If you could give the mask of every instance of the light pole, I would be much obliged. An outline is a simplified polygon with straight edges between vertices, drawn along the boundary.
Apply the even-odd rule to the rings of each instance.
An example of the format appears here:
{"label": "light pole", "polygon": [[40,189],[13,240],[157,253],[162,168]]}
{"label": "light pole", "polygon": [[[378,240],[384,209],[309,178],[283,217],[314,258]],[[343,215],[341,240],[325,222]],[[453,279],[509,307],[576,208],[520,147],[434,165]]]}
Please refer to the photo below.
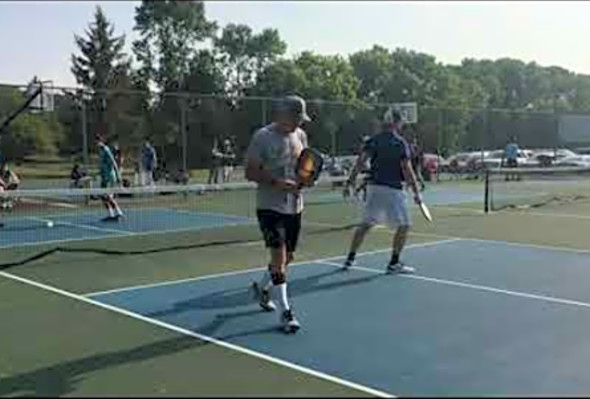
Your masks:
{"label": "light pole", "polygon": [[87,111],[86,102],[91,99],[91,95],[83,89],[79,89],[74,92],[63,91],[64,93],[70,97],[74,103],[76,108],[79,113],[81,128],[80,130],[82,139],[83,165],[83,169],[88,173],[89,163],[89,155],[88,132]]}

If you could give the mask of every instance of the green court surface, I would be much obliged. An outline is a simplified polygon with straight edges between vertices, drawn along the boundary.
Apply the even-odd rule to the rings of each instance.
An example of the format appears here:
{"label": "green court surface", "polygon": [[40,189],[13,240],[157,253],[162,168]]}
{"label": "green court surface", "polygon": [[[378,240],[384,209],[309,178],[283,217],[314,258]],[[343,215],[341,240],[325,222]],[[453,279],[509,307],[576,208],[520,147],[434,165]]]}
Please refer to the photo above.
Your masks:
{"label": "green court surface", "polygon": [[[123,233],[55,243],[41,240],[25,247],[15,242],[0,249],[2,263],[13,262],[58,246],[72,251],[59,251],[23,265],[8,268],[0,272],[0,354],[0,396],[248,396],[356,396],[395,395],[396,391],[384,391],[346,377],[325,372],[321,367],[308,367],[224,341],[202,336],[187,329],[96,300],[86,295],[138,286],[236,273],[265,266],[267,255],[254,220],[252,192],[243,192],[238,199],[234,194],[199,199],[199,209],[177,200],[150,200],[149,206],[166,207],[167,212],[208,212],[244,218],[246,223],[231,225],[220,224],[201,229],[183,228],[163,234],[169,223],[185,223],[185,218],[171,221],[176,214],[149,214],[157,219],[154,229],[140,230],[135,224]],[[546,248],[590,250],[590,205],[582,202],[550,205],[542,208],[503,211],[484,215],[480,201],[451,203],[446,196],[444,202],[430,201],[435,223],[428,224],[413,206],[414,226],[409,244],[435,243],[459,238],[475,241],[517,243]],[[304,218],[304,228],[296,261],[302,263],[344,255],[360,212],[358,205],[319,199],[307,207]],[[392,241],[388,229],[380,227],[371,232],[362,251],[386,250]],[[465,186],[481,193],[480,184],[443,183],[439,186],[432,184],[427,190],[462,190]],[[103,249],[137,252],[133,254],[104,254]],[[297,348],[299,336],[294,334],[285,344]],[[326,353],[308,353],[320,364]],[[216,241],[233,241],[224,245],[204,245]],[[312,335],[313,327],[304,325]],[[326,314],[327,323],[332,315]]]}

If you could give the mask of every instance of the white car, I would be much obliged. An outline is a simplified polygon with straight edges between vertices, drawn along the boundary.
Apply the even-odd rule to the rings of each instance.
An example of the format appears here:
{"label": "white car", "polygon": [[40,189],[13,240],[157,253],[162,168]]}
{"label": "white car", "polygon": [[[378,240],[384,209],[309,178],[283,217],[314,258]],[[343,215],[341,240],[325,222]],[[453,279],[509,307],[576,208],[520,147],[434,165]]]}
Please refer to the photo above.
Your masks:
{"label": "white car", "polygon": [[[504,157],[504,150],[496,150],[490,152],[483,160],[483,165],[487,168],[494,169],[503,166],[502,162],[506,163],[506,159]],[[518,166],[521,167],[531,166],[531,159],[528,155],[527,150],[519,150],[517,158]]]}
{"label": "white car", "polygon": [[552,164],[556,167],[590,167],[590,155],[575,155],[577,156],[567,157],[563,158],[556,161]]}
{"label": "white car", "polygon": [[556,161],[558,161],[562,159],[571,158],[578,156],[575,152],[567,149],[536,149],[532,151],[533,155],[531,157],[532,161],[535,165],[533,166],[549,166],[554,165]]}
{"label": "white car", "polygon": [[578,154],[570,150],[566,149],[558,149],[556,152],[556,159],[560,159],[569,157],[573,157],[578,156]]}

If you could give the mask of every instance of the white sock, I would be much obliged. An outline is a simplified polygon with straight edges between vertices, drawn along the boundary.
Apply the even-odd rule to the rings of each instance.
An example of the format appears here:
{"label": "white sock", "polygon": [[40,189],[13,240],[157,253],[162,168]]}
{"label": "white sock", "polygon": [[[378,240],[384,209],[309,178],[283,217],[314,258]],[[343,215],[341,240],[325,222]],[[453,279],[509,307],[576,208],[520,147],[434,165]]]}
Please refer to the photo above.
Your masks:
{"label": "white sock", "polygon": [[287,283],[283,283],[275,286],[275,289],[277,289],[279,294],[279,302],[282,312],[289,310],[290,308],[287,296]]}
{"label": "white sock", "polygon": [[108,207],[107,205],[108,212],[110,217],[114,217],[114,212],[113,208],[109,205]]}
{"label": "white sock", "polygon": [[122,216],[123,214],[123,213],[118,204],[116,202],[115,204],[115,208],[117,215]]}
{"label": "white sock", "polygon": [[262,290],[268,291],[272,285],[270,273],[270,271],[266,270],[268,271],[265,271],[259,285]]}

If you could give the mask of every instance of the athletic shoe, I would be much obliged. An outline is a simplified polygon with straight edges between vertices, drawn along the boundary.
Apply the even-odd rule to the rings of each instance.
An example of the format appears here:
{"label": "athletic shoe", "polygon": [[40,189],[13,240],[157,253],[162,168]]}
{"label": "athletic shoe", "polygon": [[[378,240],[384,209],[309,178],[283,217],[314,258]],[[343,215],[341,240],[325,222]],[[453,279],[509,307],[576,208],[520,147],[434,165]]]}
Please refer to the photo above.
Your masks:
{"label": "athletic shoe", "polygon": [[387,273],[396,274],[414,274],[415,272],[415,268],[403,264],[403,263],[399,262],[397,263],[391,266],[391,264],[387,266]]}
{"label": "athletic shoe", "polygon": [[276,310],[276,306],[270,297],[270,292],[267,290],[260,289],[257,282],[253,282],[252,286],[252,290],[254,294],[254,298],[258,300],[260,306],[263,310],[267,312],[271,312]]}
{"label": "athletic shoe", "polygon": [[346,260],[343,265],[343,269],[345,270],[349,270],[350,268],[354,266],[355,262],[355,260],[346,259]]}
{"label": "athletic shoe", "polygon": [[100,220],[103,222],[112,222],[117,221],[119,220],[117,216],[107,216]]}
{"label": "athletic shoe", "polygon": [[284,332],[288,334],[297,332],[300,328],[300,324],[299,323],[296,319],[293,313],[292,309],[291,309],[284,311],[281,317],[281,321],[283,325]]}

